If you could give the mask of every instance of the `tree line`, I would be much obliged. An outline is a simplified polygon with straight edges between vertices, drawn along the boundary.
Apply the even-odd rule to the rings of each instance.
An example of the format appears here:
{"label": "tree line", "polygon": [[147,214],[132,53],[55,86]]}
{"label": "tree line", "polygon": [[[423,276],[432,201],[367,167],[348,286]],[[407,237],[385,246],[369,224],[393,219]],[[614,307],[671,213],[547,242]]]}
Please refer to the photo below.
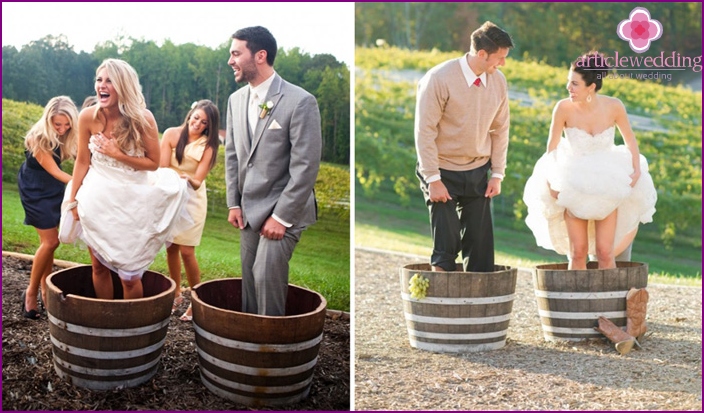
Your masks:
{"label": "tree line", "polygon": [[[105,58],[120,58],[130,63],[138,73],[148,108],[154,113],[160,131],[181,124],[191,105],[196,100],[211,99],[221,111],[221,129],[225,129],[227,101],[229,95],[244,85],[235,83],[232,70],[227,64],[230,42],[226,41],[215,49],[190,43],[177,45],[167,40],[160,47],[153,41],[122,37],[97,45],[92,53],[75,52],[64,36],[50,35],[23,46],[18,50],[13,46],[3,46],[2,63],[2,98],[33,103],[44,106],[50,98],[59,95],[68,95],[80,106],[86,97],[95,94],[94,86],[95,70]],[[324,161],[340,164],[350,164],[350,76],[348,67],[330,54],[309,55],[296,48],[287,51],[279,48],[274,68],[284,79],[305,89],[317,97],[321,114]]]}
{"label": "tree line", "polygon": [[[646,8],[651,13],[651,18],[660,21],[663,26],[663,34],[643,56],[657,56],[662,51],[675,51],[684,56],[701,56],[702,44],[702,2],[630,3],[626,2],[588,3],[545,2],[541,3],[472,2],[464,3],[405,3],[357,3],[355,9],[355,37],[357,45],[366,47],[388,45],[413,50],[469,51],[471,33],[485,21],[490,20],[512,35],[515,45],[510,57],[525,60],[532,60],[563,67],[582,53],[597,48],[611,55],[616,50],[621,54],[633,54],[627,43],[619,38],[616,33],[617,24],[629,17],[630,12],[637,6]],[[673,72],[673,77],[679,76],[678,81],[687,81],[702,75],[691,71]]]}

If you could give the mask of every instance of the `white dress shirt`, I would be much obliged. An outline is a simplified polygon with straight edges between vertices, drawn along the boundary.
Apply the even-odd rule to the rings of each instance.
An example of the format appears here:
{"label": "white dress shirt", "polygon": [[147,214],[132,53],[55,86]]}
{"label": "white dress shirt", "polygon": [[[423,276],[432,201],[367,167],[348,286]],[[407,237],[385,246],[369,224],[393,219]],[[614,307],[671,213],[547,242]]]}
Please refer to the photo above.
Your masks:
{"label": "white dress shirt", "polygon": [[250,86],[250,104],[248,110],[248,118],[250,126],[250,131],[253,137],[259,117],[262,109],[259,106],[266,98],[269,89],[276,74],[275,71],[270,77],[255,87]]}
{"label": "white dress shirt", "polygon": [[478,76],[476,75],[470,67],[467,60],[468,54],[466,54],[464,58],[460,60],[460,67],[469,87],[475,87],[474,84],[475,81],[478,77],[481,81],[481,85],[486,86],[486,72],[484,72]]}

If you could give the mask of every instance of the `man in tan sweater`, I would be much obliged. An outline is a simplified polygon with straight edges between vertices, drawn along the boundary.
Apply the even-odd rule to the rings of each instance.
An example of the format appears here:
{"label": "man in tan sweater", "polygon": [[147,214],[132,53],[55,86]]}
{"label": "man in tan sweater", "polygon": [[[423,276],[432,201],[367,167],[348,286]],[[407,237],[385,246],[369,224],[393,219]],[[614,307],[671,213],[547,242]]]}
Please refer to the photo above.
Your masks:
{"label": "man in tan sweater", "polygon": [[470,52],[463,57],[447,61],[431,69],[420,81],[418,86],[415,122],[415,140],[418,157],[417,174],[429,210],[433,244],[431,263],[434,271],[456,271],[456,256],[461,250],[464,271],[485,272],[494,271],[493,225],[490,207],[492,197],[499,195],[506,165],[509,125],[509,113],[507,83],[504,76],[499,70],[513,45],[510,35],[491,22],[486,22],[472,34]]}

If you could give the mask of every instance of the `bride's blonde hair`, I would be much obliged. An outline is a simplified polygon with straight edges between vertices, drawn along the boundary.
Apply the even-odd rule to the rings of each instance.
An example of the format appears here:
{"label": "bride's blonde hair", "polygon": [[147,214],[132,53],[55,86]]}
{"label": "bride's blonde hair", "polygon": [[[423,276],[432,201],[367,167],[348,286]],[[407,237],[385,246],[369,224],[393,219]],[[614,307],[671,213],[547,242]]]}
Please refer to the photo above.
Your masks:
{"label": "bride's blonde hair", "polygon": [[[117,144],[125,153],[133,153],[133,150],[141,154],[145,147],[143,137],[149,126],[145,113],[146,105],[137,74],[133,67],[123,60],[110,58],[103,61],[96,71],[97,76],[102,69],[106,69],[108,77],[112,83],[118,96],[118,108],[122,117],[121,122],[115,125],[111,133]],[[93,117],[96,120],[102,109],[97,105]]]}
{"label": "bride's blonde hair", "polygon": [[[39,152],[52,153],[58,146],[60,149],[60,157],[62,161],[71,158],[75,158],[77,147],[77,126],[78,111],[73,101],[67,96],[58,96],[53,98],[49,101],[44,109],[42,116],[31,128],[26,135],[24,143],[27,150],[34,156]],[[64,115],[69,119],[70,127],[63,135],[59,135],[53,125],[53,118],[58,115]]]}

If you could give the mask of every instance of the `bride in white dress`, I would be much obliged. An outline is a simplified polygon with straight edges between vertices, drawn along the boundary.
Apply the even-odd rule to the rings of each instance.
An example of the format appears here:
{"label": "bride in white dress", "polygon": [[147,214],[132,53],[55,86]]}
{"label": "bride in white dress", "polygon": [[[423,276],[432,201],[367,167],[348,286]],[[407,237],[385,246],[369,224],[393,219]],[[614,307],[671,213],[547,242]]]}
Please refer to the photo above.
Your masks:
{"label": "bride in white dress", "polygon": [[151,112],[147,109],[136,72],[130,65],[120,59],[106,59],[96,71],[95,89],[98,97],[97,105],[82,110],[78,119],[79,146],[72,179],[67,190],[67,202],[75,220],[80,220],[82,228],[81,238],[89,247],[93,268],[93,281],[97,298],[112,299],[114,295],[110,270],[117,272],[122,284],[124,298],[141,298],[143,294],[141,279],[143,273],[153,261],[157,253],[187,219],[184,212],[187,199],[186,183],[172,170],[166,168],[158,169],[160,156],[158,132],[156,122]]}
{"label": "bride in white dress", "polygon": [[[528,208],[527,224],[533,232],[538,245],[568,256],[570,269],[586,269],[588,254],[596,254],[599,268],[615,268],[615,256],[629,246],[636,234],[639,223],[651,223],[657,197],[646,159],[639,152],[638,145],[628,120],[626,109],[619,99],[597,94],[607,73],[602,55],[592,52],[571,63],[567,87],[570,97],[559,101],[554,108],[547,151],[537,162],[533,174],[526,183],[523,199]],[[614,141],[616,127],[621,132],[625,145],[615,146]]]}

